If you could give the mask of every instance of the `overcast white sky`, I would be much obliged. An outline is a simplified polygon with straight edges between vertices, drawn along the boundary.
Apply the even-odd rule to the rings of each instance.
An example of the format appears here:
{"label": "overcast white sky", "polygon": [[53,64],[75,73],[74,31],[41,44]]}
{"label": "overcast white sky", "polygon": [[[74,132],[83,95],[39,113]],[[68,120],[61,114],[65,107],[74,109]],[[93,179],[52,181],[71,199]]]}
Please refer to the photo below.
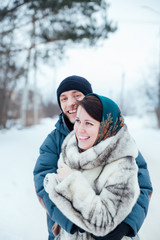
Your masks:
{"label": "overcast white sky", "polygon": [[110,34],[108,39],[104,42],[103,47],[97,48],[80,48],[68,49],[67,54],[68,58],[62,62],[57,66],[56,71],[51,72],[47,69],[43,71],[46,75],[39,86],[43,88],[43,94],[52,95],[52,96],[60,82],[66,77],[74,74],[86,77],[92,84],[94,91],[104,95],[115,91],[120,92],[122,80],[122,74],[125,73],[125,89],[131,88],[141,81],[147,73],[149,68],[155,67],[158,73],[158,64],[160,61],[160,0],[110,0],[110,6],[108,13],[109,20],[115,21],[118,25],[118,29],[114,34]]}

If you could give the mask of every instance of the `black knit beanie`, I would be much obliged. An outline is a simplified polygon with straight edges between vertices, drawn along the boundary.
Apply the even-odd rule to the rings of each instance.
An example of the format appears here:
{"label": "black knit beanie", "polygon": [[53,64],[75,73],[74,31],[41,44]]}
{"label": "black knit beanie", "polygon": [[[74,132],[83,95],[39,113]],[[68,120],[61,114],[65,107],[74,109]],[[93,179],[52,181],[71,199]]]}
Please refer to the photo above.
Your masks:
{"label": "black knit beanie", "polygon": [[61,108],[60,102],[60,98],[59,100],[61,93],[62,93],[66,91],[73,90],[77,90],[81,92],[85,95],[86,95],[93,92],[92,89],[91,84],[84,78],[79,76],[73,75],[74,76],[70,76],[64,79],[60,84],[57,90],[57,100],[60,107]]}

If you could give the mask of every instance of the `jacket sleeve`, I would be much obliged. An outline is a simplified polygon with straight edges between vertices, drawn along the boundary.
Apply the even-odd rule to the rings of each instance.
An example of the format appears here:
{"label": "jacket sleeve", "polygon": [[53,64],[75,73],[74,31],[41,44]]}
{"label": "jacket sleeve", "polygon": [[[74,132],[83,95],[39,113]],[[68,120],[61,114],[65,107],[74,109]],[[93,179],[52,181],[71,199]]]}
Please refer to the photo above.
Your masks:
{"label": "jacket sleeve", "polygon": [[[97,194],[83,174],[79,171],[75,170],[67,177],[60,183],[58,179],[57,174],[48,174],[45,179],[44,183],[45,189],[49,194],[50,198],[67,217],[79,227],[97,236],[101,236],[105,235],[111,231],[128,215],[135,203],[137,199],[139,194],[139,190],[137,178],[136,163],[134,169],[133,165],[125,167],[120,160],[118,165],[107,168],[101,175],[99,185],[102,180],[101,190]],[[111,174],[113,176],[108,178]]]}
{"label": "jacket sleeve", "polygon": [[49,198],[47,193],[45,191],[43,186],[43,182],[45,177],[47,173],[55,173],[57,169],[57,163],[59,155],[58,152],[56,141],[58,140],[57,137],[56,130],[53,130],[48,136],[45,140],[40,148],[40,154],[38,158],[33,172],[36,191],[36,192],[41,203],[46,210],[52,220],[52,221],[56,222],[65,230],[70,233],[73,223],[66,218],[62,213],[53,203]]}
{"label": "jacket sleeve", "polygon": [[142,225],[145,218],[147,214],[149,203],[150,198],[153,190],[152,187],[149,174],[147,167],[147,165],[143,157],[139,151],[138,157],[136,158],[136,162],[138,166],[138,181],[140,189],[140,194],[138,199],[136,203],[131,212],[124,221],[126,223],[130,226],[132,230],[128,236],[132,237],[136,235]]}

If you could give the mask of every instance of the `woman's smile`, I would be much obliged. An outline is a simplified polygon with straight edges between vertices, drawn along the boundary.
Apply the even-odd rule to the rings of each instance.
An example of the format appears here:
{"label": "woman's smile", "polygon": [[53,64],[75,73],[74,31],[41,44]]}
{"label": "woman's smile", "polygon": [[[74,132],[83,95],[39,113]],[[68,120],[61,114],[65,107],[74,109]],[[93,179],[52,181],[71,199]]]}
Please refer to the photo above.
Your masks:
{"label": "woman's smile", "polygon": [[78,136],[78,140],[81,141],[85,141],[89,139],[91,137],[87,136]]}

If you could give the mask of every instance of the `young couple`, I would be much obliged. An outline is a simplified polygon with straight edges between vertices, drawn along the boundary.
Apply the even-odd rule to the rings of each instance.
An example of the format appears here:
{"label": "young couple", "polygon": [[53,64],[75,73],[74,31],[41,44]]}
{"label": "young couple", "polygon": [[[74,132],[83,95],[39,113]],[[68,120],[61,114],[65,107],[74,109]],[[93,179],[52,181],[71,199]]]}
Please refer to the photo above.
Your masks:
{"label": "young couple", "polygon": [[152,192],[152,188],[146,162],[138,150],[134,141],[130,135],[117,104],[109,98],[92,93],[92,89],[90,83],[84,78],[77,76],[70,76],[62,81],[57,90],[57,97],[58,103],[62,111],[56,124],[56,128],[51,132],[45,140],[40,149],[40,155],[36,163],[34,170],[34,180],[38,196],[41,202],[46,209],[48,222],[49,240],[58,239],[70,240],[82,239],[86,240],[95,239],[117,240],[124,239],[138,239],[137,234],[147,214],[150,196]]}

